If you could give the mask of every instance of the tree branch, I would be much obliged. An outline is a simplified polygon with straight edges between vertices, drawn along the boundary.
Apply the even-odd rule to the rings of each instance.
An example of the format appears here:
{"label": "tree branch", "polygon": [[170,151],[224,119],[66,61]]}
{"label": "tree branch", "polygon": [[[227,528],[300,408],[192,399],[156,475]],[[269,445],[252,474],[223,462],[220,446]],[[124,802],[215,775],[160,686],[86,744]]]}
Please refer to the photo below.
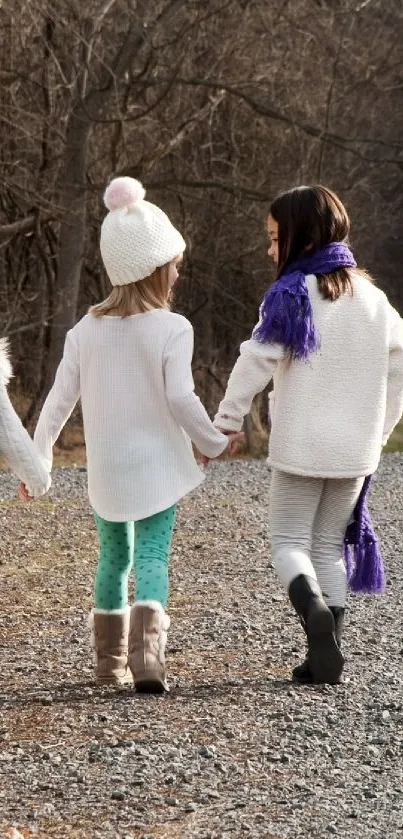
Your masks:
{"label": "tree branch", "polygon": [[[393,158],[379,159],[367,157],[354,148],[350,148],[349,144],[358,144],[362,142],[390,147],[390,144],[385,141],[358,138],[345,136],[330,132],[316,126],[301,118],[290,116],[272,105],[265,105],[258,101],[238,87],[221,81],[215,82],[208,79],[177,77],[174,83],[178,85],[207,87],[216,90],[222,90],[244,102],[257,114],[283,123],[298,128],[308,135],[321,140],[325,139],[331,144],[338,147],[351,154],[360,158],[364,161],[375,164],[384,163],[391,163],[403,170],[403,162]],[[169,76],[155,80],[150,80],[149,85],[166,84],[169,80]],[[403,143],[397,148],[403,151]],[[396,143],[392,146],[396,148]]]}
{"label": "tree branch", "polygon": [[[130,66],[133,58],[148,37],[148,31],[143,22],[143,7],[145,12],[148,4],[144,1],[138,3],[137,18],[127,33],[124,43],[119,48],[111,65],[105,67],[99,86],[91,90],[83,101],[84,106],[91,120],[95,120],[105,103],[105,95]],[[162,22],[167,23],[170,17],[176,13],[177,9],[184,5],[185,0],[171,0],[156,19],[153,24],[153,30]]]}
{"label": "tree branch", "polygon": [[36,216],[34,214],[10,224],[0,225],[0,243],[5,242],[17,235],[30,232],[35,228],[36,222]]}
{"label": "tree branch", "polygon": [[[148,181],[147,185],[149,189],[163,189],[173,187],[188,187],[192,189],[217,189],[235,196],[242,196],[249,199],[263,202],[267,202],[270,197],[268,192],[254,190],[249,187],[244,187],[239,184],[231,184],[225,181],[213,180],[190,180],[177,177],[171,179],[166,179],[159,181]],[[121,174],[131,174],[132,170],[128,169]]]}

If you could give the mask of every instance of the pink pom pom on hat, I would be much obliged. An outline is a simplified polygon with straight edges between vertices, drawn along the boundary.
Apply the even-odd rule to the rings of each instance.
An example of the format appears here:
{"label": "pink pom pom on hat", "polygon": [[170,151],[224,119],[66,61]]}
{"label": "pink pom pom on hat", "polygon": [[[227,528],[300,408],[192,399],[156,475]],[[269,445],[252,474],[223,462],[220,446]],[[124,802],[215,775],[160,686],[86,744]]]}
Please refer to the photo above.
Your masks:
{"label": "pink pom pom on hat", "polygon": [[185,242],[178,230],[174,227],[166,214],[156,205],[144,200],[145,190],[140,182],[130,177],[119,177],[112,180],[106,189],[104,196],[104,203],[109,211],[102,224],[100,243],[101,255],[112,286],[124,285],[141,280],[151,275],[157,268],[169,263],[182,254],[186,246]]}
{"label": "pink pom pom on hat", "polygon": [[105,205],[109,211],[132,205],[143,199],[146,193],[145,190],[140,182],[130,177],[118,177],[109,184],[104,194],[104,201]]}

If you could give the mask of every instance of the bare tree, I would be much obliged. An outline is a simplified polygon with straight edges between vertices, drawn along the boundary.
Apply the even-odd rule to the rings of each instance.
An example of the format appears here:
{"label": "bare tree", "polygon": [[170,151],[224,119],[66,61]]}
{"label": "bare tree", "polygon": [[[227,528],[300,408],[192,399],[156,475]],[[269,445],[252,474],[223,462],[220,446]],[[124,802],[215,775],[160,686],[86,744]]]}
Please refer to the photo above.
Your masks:
{"label": "bare tree", "polygon": [[259,300],[271,277],[266,255],[264,220],[268,204],[275,193],[292,185],[321,179],[340,192],[353,219],[353,242],[361,262],[374,272],[399,307],[403,305],[400,277],[402,198],[401,94],[402,90],[403,12],[399,0],[362,2],[355,0],[275,0],[206,0],[203,4],[190,0],[99,0],[87,6],[74,0],[22,0],[1,10],[0,31],[3,58],[0,110],[0,180],[0,289],[2,329],[12,335],[24,387],[35,397],[31,413],[51,382],[62,351],[65,333],[91,302],[107,292],[108,284],[99,261],[98,242],[103,187],[113,174],[130,174],[143,180],[150,198],[165,207],[183,232],[188,243],[184,278],[176,300],[178,307],[192,318],[196,333],[196,372],[199,391],[213,409],[217,402],[240,343],[254,325]]}

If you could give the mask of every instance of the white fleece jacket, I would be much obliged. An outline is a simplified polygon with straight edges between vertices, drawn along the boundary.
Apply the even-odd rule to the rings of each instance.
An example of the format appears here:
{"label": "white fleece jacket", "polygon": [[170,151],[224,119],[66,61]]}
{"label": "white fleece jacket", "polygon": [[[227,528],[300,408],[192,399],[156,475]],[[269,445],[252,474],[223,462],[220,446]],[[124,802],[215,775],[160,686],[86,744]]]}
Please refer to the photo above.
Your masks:
{"label": "white fleece jacket", "polygon": [[403,322],[398,313],[389,303],[384,293],[370,283],[363,274],[353,272],[353,295],[346,293],[336,301],[324,300],[318,290],[316,276],[310,275],[306,279],[315,325],[321,339],[321,348],[306,361],[288,361],[281,345],[261,344],[252,338],[241,345],[239,357],[230,376],[224,398],[220,404],[214,423],[220,429],[238,432],[255,396],[273,379],[273,391],[270,395],[270,413],[272,425],[269,446],[269,464],[288,473],[308,476],[342,478],[372,474],[377,468],[382,448],[403,412]]}
{"label": "white fleece jacket", "polygon": [[89,499],[94,509],[103,518],[110,521],[126,521],[143,519],[170,507],[204,480],[204,475],[196,463],[190,443],[191,438],[201,453],[214,459],[227,447],[228,439],[216,430],[195,393],[191,367],[193,348],[193,328],[184,317],[166,310],[158,309],[124,318],[107,316],[96,318],[88,313],[67,335],[63,356],[52,388],[43,407],[34,436],[35,442],[51,468],[52,447],[77,401],[81,396],[87,459]]}
{"label": "white fleece jacket", "polygon": [[12,374],[7,340],[3,338],[0,342],[0,451],[7,461],[10,467],[25,485],[30,495],[37,497],[41,496],[49,489],[51,482],[49,471],[46,466],[27,431],[23,426],[11,403],[7,391],[7,384]]}

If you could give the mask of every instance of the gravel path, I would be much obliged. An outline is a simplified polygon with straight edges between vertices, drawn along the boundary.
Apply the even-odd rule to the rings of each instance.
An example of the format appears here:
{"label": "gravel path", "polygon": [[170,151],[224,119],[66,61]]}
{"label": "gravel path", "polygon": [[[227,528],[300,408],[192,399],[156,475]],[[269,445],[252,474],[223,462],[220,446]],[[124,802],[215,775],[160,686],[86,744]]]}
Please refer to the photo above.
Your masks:
{"label": "gravel path", "polygon": [[100,688],[94,684],[87,625],[96,555],[96,535],[86,495],[84,470],[69,468],[57,471],[49,499],[27,506],[14,500],[15,480],[4,472],[0,477],[2,540],[0,559],[2,606],[0,613],[0,837],[11,836],[12,825],[24,836],[64,839],[220,839],[246,837],[266,839],[348,837],[363,839],[403,837],[403,677],[401,539],[402,527],[403,455],[384,455],[370,499],[388,570],[387,594],[381,598],[354,597],[348,616],[345,645],[347,682],[340,686],[293,686],[289,672],[304,650],[302,631],[273,572],[267,545],[268,472],[264,462],[219,462],[210,466],[205,485],[181,504],[175,536],[171,574],[169,661],[170,694],[161,698],[136,695],[129,689]]}

